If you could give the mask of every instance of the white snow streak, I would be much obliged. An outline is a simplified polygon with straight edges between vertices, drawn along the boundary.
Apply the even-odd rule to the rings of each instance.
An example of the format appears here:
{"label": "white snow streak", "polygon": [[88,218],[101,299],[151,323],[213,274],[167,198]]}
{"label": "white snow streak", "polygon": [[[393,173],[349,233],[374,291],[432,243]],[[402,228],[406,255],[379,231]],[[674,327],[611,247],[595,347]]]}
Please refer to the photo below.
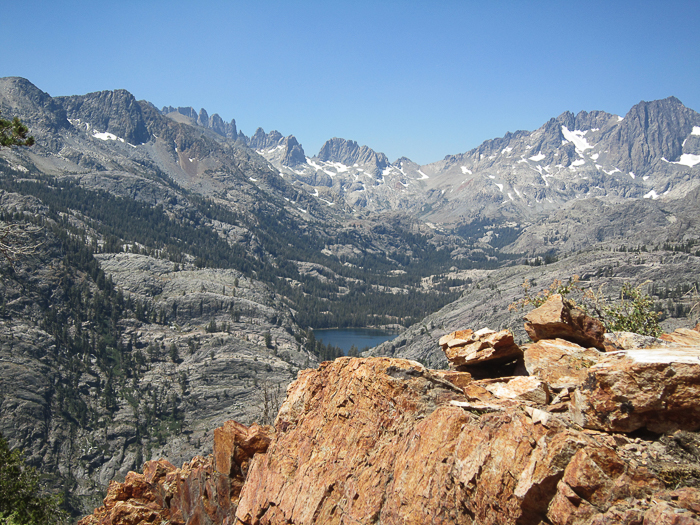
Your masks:
{"label": "white snow streak", "polygon": [[467,168],[465,167],[467,166],[461,166],[461,170],[463,174],[467,174],[471,175],[472,173],[472,171]]}
{"label": "white snow streak", "polygon": [[646,198],[650,198],[653,200],[655,200],[659,198],[659,196],[653,189],[642,197]]}
{"label": "white snow streak", "polygon": [[575,149],[580,152],[593,148],[586,140],[584,137],[588,130],[584,131],[576,130],[572,131],[568,130],[565,126],[562,126],[562,133],[565,139],[571,142],[575,145]]}
{"label": "white snow streak", "polygon": [[692,131],[691,134],[692,135],[700,136],[700,127],[698,126],[694,126]]}
{"label": "white snow streak", "polygon": [[545,157],[545,155],[541,152],[536,155],[529,157],[529,160],[537,162],[543,160]]}
{"label": "white snow streak", "polygon": [[503,184],[495,183],[495,184],[499,189],[499,191],[503,192],[503,186],[504,188]]}

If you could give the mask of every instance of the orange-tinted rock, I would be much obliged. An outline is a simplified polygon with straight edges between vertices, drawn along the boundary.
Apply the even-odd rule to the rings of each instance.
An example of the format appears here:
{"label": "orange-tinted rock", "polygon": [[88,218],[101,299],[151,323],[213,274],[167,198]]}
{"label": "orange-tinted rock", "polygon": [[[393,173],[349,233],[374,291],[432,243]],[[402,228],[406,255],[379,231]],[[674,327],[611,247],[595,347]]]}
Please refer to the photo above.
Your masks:
{"label": "orange-tinted rock", "polygon": [[518,376],[520,377],[508,378],[504,381],[481,381],[482,386],[496,397],[503,399],[512,399],[519,400],[536,404],[546,405],[549,401],[550,397],[550,392],[547,384],[534,376]]}
{"label": "orange-tinted rock", "polygon": [[584,427],[617,432],[630,432],[644,427],[658,434],[678,430],[700,430],[700,347],[677,347],[672,348],[622,351],[603,355],[595,365],[588,369],[586,380],[573,394],[573,415],[575,422]]}
{"label": "orange-tinted rock", "polygon": [[674,343],[655,337],[642,335],[631,332],[611,332],[605,334],[605,349],[609,352],[613,351],[639,349],[660,348],[672,346]]}
{"label": "orange-tinted rock", "polygon": [[555,339],[559,338],[576,343],[584,347],[594,347],[604,351],[604,336],[605,330],[603,324],[596,319],[590,317],[580,310],[575,308],[570,308],[559,294],[554,294],[541,306],[525,315],[525,330],[534,343],[543,339]]}
{"label": "orange-tinted rock", "polygon": [[[82,519],[79,525],[127,525],[143,523],[169,523],[173,525],[189,525],[232,524],[240,491],[251,459],[255,454],[264,452],[270,442],[271,428],[254,425],[248,427],[229,420],[223,427],[215,429],[214,455],[207,458],[196,457],[178,469],[165,460],[145,462],[142,474],[130,472],[123,483],[111,483],[103,506],[95,510],[93,514]],[[215,469],[214,456],[217,462]]]}
{"label": "orange-tinted rock", "polygon": [[[582,449],[591,457],[609,451],[597,438],[569,428],[557,415],[530,407],[529,413],[522,409],[522,402],[512,399],[500,401],[492,395],[492,403],[471,401],[440,378],[413,362],[389,358],[359,359],[343,358],[321,365],[319,370],[301,372],[297,381],[292,384],[276,422],[277,431],[266,454],[257,455],[252,462],[235,517],[243,524],[325,524],[358,523],[409,524],[413,523],[507,525],[544,522],[559,481],[573,457]],[[578,487],[586,483],[573,477],[570,481]],[[482,382],[471,382],[470,389]]]}
{"label": "orange-tinted rock", "polygon": [[[581,525],[590,523],[597,515],[604,514],[615,505],[641,499],[663,489],[663,484],[651,476],[645,468],[637,469],[629,466],[609,447],[601,445],[596,447],[588,447],[578,450],[566,468],[563,478],[559,481],[556,494],[549,508],[547,516],[553,524]],[[637,519],[641,513],[618,512],[617,519]]]}
{"label": "orange-tinted rock", "polygon": [[677,328],[674,332],[661,335],[659,339],[681,345],[690,346],[696,346],[700,347],[700,331],[696,329]]}
{"label": "orange-tinted rock", "polygon": [[434,370],[433,373],[437,376],[448,381],[458,387],[464,389],[471,383],[473,379],[471,374],[467,372],[454,371],[446,370]]}
{"label": "orange-tinted rock", "polygon": [[248,472],[249,464],[256,453],[265,453],[270,443],[273,431],[272,427],[264,427],[254,424],[249,427],[234,421],[226,421],[223,426],[215,429],[214,434],[214,463],[216,471],[225,476],[231,480],[231,499],[235,505]]}
{"label": "orange-tinted rock", "polygon": [[559,389],[578,386],[585,380],[589,368],[594,365],[603,354],[594,349],[587,349],[563,339],[544,340],[524,346],[524,363],[529,374],[536,376],[549,385],[553,389]]}
{"label": "orange-tinted rock", "polygon": [[465,330],[459,330],[443,336],[439,339],[438,344],[445,350],[450,347],[462,345],[470,343],[474,341],[474,331],[470,329]]}
{"label": "orange-tinted rock", "polygon": [[[442,346],[447,358],[453,366],[460,370],[470,371],[470,367],[495,364],[510,361],[522,356],[522,351],[514,342],[513,334],[508,329],[497,332],[485,329],[470,334],[469,338],[455,337]],[[463,332],[453,332],[456,334],[472,332],[470,330]]]}
{"label": "orange-tinted rock", "polygon": [[[695,483],[698,478],[693,464],[686,469],[683,462],[700,457],[700,440],[688,431],[648,441],[633,437],[582,429],[579,425],[607,431],[629,431],[644,427],[656,432],[700,428],[700,348],[665,342],[665,348],[602,353],[564,340],[542,341],[528,346],[524,357],[533,376],[476,380],[464,371],[430,371],[413,361],[385,358],[342,358],[299,373],[277,417],[274,429],[229,422],[215,432],[214,457],[195,458],[178,469],[164,461],[146,463],[143,474],[129,473],[124,483],[112,483],[104,505],[80,525],[155,523],[198,525],[384,524],[581,525],[696,523],[700,512],[700,490],[688,487],[673,490],[680,483]],[[490,339],[494,347],[503,337],[491,331],[463,331],[443,340],[448,352]],[[547,385],[550,381],[558,392],[550,406]]]}

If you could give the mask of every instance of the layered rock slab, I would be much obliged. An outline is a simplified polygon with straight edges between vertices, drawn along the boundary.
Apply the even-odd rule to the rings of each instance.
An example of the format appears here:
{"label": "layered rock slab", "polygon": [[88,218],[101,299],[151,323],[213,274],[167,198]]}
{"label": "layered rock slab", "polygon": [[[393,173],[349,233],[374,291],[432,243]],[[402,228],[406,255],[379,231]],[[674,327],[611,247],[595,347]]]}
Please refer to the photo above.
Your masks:
{"label": "layered rock slab", "polygon": [[491,367],[521,358],[523,354],[519,346],[515,344],[513,334],[507,329],[498,332],[485,328],[476,332],[469,330],[455,331],[440,338],[439,343],[450,363],[456,370],[477,373],[486,366]]}

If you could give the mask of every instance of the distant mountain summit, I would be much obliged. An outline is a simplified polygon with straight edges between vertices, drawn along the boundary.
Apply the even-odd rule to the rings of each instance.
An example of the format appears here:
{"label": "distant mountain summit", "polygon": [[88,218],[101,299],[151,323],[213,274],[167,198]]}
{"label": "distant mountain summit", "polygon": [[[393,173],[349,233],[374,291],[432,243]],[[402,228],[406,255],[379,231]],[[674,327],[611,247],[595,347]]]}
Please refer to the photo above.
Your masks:
{"label": "distant mountain summit", "polygon": [[[641,102],[633,107],[606,140],[606,144],[609,148],[609,160],[624,171],[631,171],[642,176],[663,167],[663,163],[682,161],[683,155],[700,154],[698,143],[700,135],[692,130],[700,124],[700,114],[686,107],[675,96],[651,102]],[[683,163],[688,164],[689,159]]]}
{"label": "distant mountain summit", "polygon": [[527,222],[581,199],[594,197],[613,203],[632,198],[658,199],[682,197],[700,184],[700,114],[686,107],[675,96],[662,100],[638,103],[623,117],[600,111],[566,112],[545,122],[538,130],[509,132],[502,137],[488,140],[467,153],[446,156],[443,160],[420,167],[404,157],[391,164],[385,155],[351,140],[332,138],[323,145],[318,155],[303,163],[297,158],[293,167],[269,145],[258,149],[282,174],[294,180],[311,194],[335,204],[376,211],[403,210],[421,214],[431,223],[452,225],[480,220],[499,220]]}
{"label": "distant mountain summit", "polygon": [[359,146],[356,141],[339,138],[332,138],[325,142],[318,153],[317,158],[322,161],[329,162],[338,162],[348,166],[353,166],[357,165],[368,166],[377,176],[390,164],[385,154],[376,152],[367,146]]}
{"label": "distant mountain summit", "polygon": [[[57,134],[76,128],[94,138],[113,139],[134,145],[152,142],[179,155],[173,179],[191,185],[193,176],[229,163],[217,143],[223,137],[262,156],[276,175],[263,177],[267,183],[291,185],[286,192],[314,200],[321,207],[379,212],[399,210],[420,215],[426,222],[451,226],[485,220],[529,223],[582,199],[597,198],[612,204],[631,199],[681,198],[700,184],[700,115],[673,97],[634,105],[624,117],[601,111],[564,112],[533,131],[520,130],[486,141],[473,149],[421,167],[404,156],[392,164],[384,154],[353,140],[334,137],[325,142],[315,157],[308,157],[296,137],[258,128],[250,138],[237,129],[235,119],[225,123],[218,114],[186,107],[165,106],[160,111],[123,90],[97,92],[85,95],[52,98],[22,78],[1,79],[0,103],[9,108],[18,103],[29,127],[44,134],[43,147],[59,152]],[[107,168],[102,156],[83,152],[66,153],[84,166]],[[194,141],[193,131],[180,127],[177,132],[167,121],[202,129],[209,133]],[[166,157],[158,155],[160,166],[167,171],[174,167]],[[172,142],[163,140],[172,134]]]}
{"label": "distant mountain summit", "polygon": [[191,119],[192,123],[211,130],[220,135],[235,140],[239,138],[235,120],[233,118],[230,123],[227,123],[216,113],[209,116],[206,110],[202,108],[198,114],[192,107],[177,107],[167,106],[162,108],[161,112],[167,116],[181,115]]}
{"label": "distant mountain summit", "polygon": [[56,101],[65,109],[67,117],[72,121],[91,123],[95,128],[122,138],[127,142],[134,145],[147,142],[152,138],[148,130],[141,107],[132,94],[125,90],[121,89],[113,91],[104,91],[75,96],[55,97]]}

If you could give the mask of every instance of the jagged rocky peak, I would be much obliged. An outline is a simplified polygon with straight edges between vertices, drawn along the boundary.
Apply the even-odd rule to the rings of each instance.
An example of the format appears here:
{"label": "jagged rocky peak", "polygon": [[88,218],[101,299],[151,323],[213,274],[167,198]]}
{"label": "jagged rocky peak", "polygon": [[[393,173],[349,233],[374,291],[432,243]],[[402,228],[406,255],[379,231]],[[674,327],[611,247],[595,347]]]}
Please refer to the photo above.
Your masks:
{"label": "jagged rocky peak", "polygon": [[41,90],[29,81],[20,77],[6,77],[0,79],[0,110],[4,118],[12,117],[20,115],[24,123],[29,126],[32,133],[40,133],[57,132],[71,127],[67,119],[65,109],[59,104],[47,93]]}
{"label": "jagged rocky peak", "polygon": [[258,150],[265,150],[279,147],[282,149],[281,156],[281,164],[292,167],[306,163],[306,156],[302,146],[293,135],[285,137],[278,131],[274,130],[267,134],[259,127],[253,135],[247,142],[249,147]]}
{"label": "jagged rocky peak", "polygon": [[110,91],[103,91],[79,95],[60,97],[53,98],[64,108],[69,119],[78,120],[82,123],[88,124],[97,132],[106,132],[117,136],[134,145],[147,142],[151,139],[140,105],[131,93],[122,89]]}
{"label": "jagged rocky peak", "polygon": [[240,139],[235,120],[233,118],[230,123],[225,122],[217,113],[209,116],[207,111],[202,107],[198,115],[193,107],[182,107],[164,106],[161,111],[165,115],[169,115],[173,113],[177,113],[191,119],[196,124],[202,127],[209,129],[222,136],[235,140]]}
{"label": "jagged rocky peak", "polygon": [[556,119],[552,118],[539,129],[531,135],[533,146],[532,153],[550,154],[562,147],[562,144],[565,140],[562,130],[562,126]]}
{"label": "jagged rocky peak", "polygon": [[678,161],[683,152],[683,142],[692,133],[694,126],[700,126],[700,114],[693,110],[684,106],[680,100],[675,97],[669,97],[665,99],[648,102],[643,101],[632,107],[610,138],[610,160],[617,163],[618,167],[624,171],[632,171],[638,174],[653,170],[655,165],[664,161]]}
{"label": "jagged rocky peak", "polygon": [[259,127],[251,137],[248,143],[249,147],[259,150],[270,148],[278,146],[283,138],[282,134],[276,130],[272,130],[269,134],[266,134],[263,128]]}
{"label": "jagged rocky peak", "polygon": [[410,159],[404,156],[396,160],[392,165],[397,167],[400,169],[419,169],[421,166]]}
{"label": "jagged rocky peak", "polygon": [[306,163],[306,155],[301,145],[293,135],[283,138],[283,144],[285,149],[285,153],[282,162],[284,165],[292,167]]}
{"label": "jagged rocky peak", "polygon": [[581,111],[575,115],[571,111],[566,111],[556,118],[556,121],[571,131],[576,130],[584,131],[597,130],[602,128],[613,119],[617,123],[616,116],[603,111],[594,110],[589,112],[585,111]]}
{"label": "jagged rocky peak", "polygon": [[338,162],[350,166],[357,164],[373,166],[376,172],[380,172],[390,164],[385,154],[376,152],[367,146],[359,146],[356,141],[339,138],[333,138],[326,141],[319,152],[317,158],[323,161]]}

